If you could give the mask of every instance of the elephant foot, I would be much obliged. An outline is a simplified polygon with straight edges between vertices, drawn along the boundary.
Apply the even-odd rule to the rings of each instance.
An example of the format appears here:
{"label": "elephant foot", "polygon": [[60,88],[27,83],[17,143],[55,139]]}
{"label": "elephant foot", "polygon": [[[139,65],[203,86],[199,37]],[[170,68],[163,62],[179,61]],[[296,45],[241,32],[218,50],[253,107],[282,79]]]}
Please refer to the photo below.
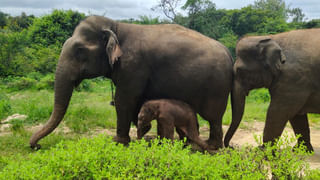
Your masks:
{"label": "elephant foot", "polygon": [[314,150],[311,144],[311,143],[298,142],[294,147],[293,151],[296,149],[294,148],[298,148],[301,144],[305,146],[306,146],[306,150],[309,154],[310,153],[314,152]]}
{"label": "elephant foot", "polygon": [[38,150],[41,149],[41,145],[39,144],[30,144],[30,148],[34,150]]}
{"label": "elephant foot", "polygon": [[122,137],[116,136],[112,139],[116,142],[124,145],[128,145],[130,141],[130,137]]}
{"label": "elephant foot", "polygon": [[213,150],[217,150],[221,148],[223,148],[222,140],[221,142],[213,141],[209,139],[209,140],[206,141],[207,145],[208,145],[208,149]]}

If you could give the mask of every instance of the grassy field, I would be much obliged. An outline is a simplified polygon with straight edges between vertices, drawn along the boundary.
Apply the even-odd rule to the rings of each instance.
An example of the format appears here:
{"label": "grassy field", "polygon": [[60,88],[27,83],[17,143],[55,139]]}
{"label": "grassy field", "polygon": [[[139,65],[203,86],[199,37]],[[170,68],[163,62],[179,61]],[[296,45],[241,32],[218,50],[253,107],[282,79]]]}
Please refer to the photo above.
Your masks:
{"label": "grassy field", "polygon": [[[30,129],[34,126],[47,121],[51,113],[53,106],[53,91],[50,87],[45,89],[46,85],[37,85],[39,84],[25,85],[29,83],[22,82],[23,89],[18,88],[21,82],[17,80],[9,82],[1,81],[0,88],[0,119],[3,120],[7,117],[15,113],[26,115],[27,119],[21,120],[17,119],[9,122],[13,125],[10,128],[11,133],[0,132],[0,176],[3,169],[14,167],[13,161],[26,161],[40,156],[44,153],[48,153],[58,151],[56,146],[63,146],[64,142],[68,142],[70,146],[75,146],[78,142],[92,136],[90,135],[96,128],[111,129],[116,129],[116,115],[114,107],[109,105],[111,98],[110,82],[105,79],[95,79],[97,80],[85,81],[74,93],[71,102],[63,122],[63,126],[66,126],[71,131],[54,133],[40,141],[43,148],[39,154],[32,151],[28,145],[28,141],[31,135]],[[243,122],[264,121],[267,108],[270,99],[266,90],[262,89],[251,92],[247,100]],[[229,126],[231,119],[231,109],[229,103],[222,123]],[[309,115],[311,124],[320,124],[320,115]],[[200,118],[200,127],[208,123]],[[312,176],[318,177],[319,174],[313,172]],[[239,155],[239,162],[244,160]],[[102,141],[99,138],[93,141]],[[240,127],[245,127],[244,122]],[[64,152],[67,149],[62,148]]]}

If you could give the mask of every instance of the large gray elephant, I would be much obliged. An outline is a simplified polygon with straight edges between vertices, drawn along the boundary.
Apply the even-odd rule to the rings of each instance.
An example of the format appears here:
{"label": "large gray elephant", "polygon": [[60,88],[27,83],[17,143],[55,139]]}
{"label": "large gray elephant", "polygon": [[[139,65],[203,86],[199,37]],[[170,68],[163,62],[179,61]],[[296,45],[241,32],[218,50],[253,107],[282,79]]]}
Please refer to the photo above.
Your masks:
{"label": "large gray elephant", "polygon": [[209,122],[210,126],[209,144],[214,148],[219,148],[223,146],[222,139],[222,117],[226,109],[227,101],[232,85],[232,58],[226,48],[220,43],[201,34],[178,25],[140,25],[121,23],[104,17],[92,16],[82,21],[76,28],[72,36],[64,43],[56,71],[55,80],[55,94],[54,109],[48,122],[30,138],[30,144],[33,149],[41,147],[37,142],[55,129],[63,118],[68,106],[73,90],[83,79],[104,76],[111,79],[116,86],[115,99],[115,104],[117,116],[117,132],[116,141],[126,145],[130,140],[129,133],[131,121],[136,124],[139,110],[144,101],[150,99],[167,98],[181,100],[191,105],[193,109]]}
{"label": "large gray elephant", "polygon": [[289,120],[295,133],[303,135],[298,140],[299,144],[304,142],[309,151],[313,150],[310,140],[310,131],[307,117],[307,113],[320,113],[320,29],[311,29],[309,30],[298,30],[267,36],[251,36],[242,38],[237,44],[236,50],[237,58],[234,67],[234,71],[235,77],[232,96],[233,106],[232,122],[224,140],[225,146],[229,146],[229,142],[241,121],[245,105],[245,97],[250,90],[263,87],[268,88],[271,96],[271,101],[267,112],[265,128],[263,134],[263,142],[272,142],[281,135],[288,120]]}

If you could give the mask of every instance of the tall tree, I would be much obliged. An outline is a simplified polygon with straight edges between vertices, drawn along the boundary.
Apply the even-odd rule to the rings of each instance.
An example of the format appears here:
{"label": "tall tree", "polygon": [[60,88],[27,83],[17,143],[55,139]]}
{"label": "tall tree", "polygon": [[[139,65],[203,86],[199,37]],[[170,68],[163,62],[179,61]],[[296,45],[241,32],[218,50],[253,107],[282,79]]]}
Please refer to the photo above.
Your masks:
{"label": "tall tree", "polygon": [[29,15],[29,16],[24,12],[22,12],[20,16],[10,17],[9,16],[8,28],[13,31],[22,31],[20,30],[25,29],[27,28],[32,24],[35,17],[33,16],[35,15]]}
{"label": "tall tree", "polygon": [[215,4],[213,3],[209,0],[187,0],[182,9],[188,11],[188,27],[204,34],[211,37],[216,38],[217,38],[218,34],[216,27],[217,29],[217,17],[220,17],[219,13],[217,12]]}
{"label": "tall tree", "polygon": [[165,16],[171,20],[171,21],[175,22],[175,20],[178,14],[177,10],[178,8],[181,4],[181,0],[160,0],[158,4],[150,9],[154,11],[155,11],[159,10],[163,12]]}
{"label": "tall tree", "polygon": [[207,9],[214,8],[216,7],[214,3],[209,0],[187,0],[185,4],[184,5],[183,7],[182,5],[182,9],[187,10],[188,10],[188,14],[191,15],[196,14],[202,11],[205,11]]}
{"label": "tall tree", "polygon": [[305,18],[305,14],[301,11],[303,10],[299,8],[292,8],[294,9],[290,9],[289,12],[290,15],[292,19],[292,22],[299,23],[303,22]]}
{"label": "tall tree", "polygon": [[9,15],[0,11],[0,27],[2,28],[7,25],[7,19]]}
{"label": "tall tree", "polygon": [[283,18],[285,21],[288,17],[288,11],[289,7],[287,7],[285,1],[283,0],[256,0],[253,5],[252,7],[255,9],[263,10],[272,12],[275,15],[280,18]]}

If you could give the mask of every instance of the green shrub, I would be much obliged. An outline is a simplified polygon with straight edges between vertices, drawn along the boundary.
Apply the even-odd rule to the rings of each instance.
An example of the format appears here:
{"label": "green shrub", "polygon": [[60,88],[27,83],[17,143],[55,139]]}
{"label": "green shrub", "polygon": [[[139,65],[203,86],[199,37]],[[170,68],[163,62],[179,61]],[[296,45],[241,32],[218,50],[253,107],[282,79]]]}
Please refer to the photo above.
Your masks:
{"label": "green shrub", "polygon": [[43,89],[53,90],[54,88],[54,84],[55,78],[54,74],[47,74],[47,75],[40,79],[38,83],[36,85],[36,89],[40,90]]}
{"label": "green shrub", "polygon": [[26,115],[27,117],[24,121],[24,123],[29,124],[33,124],[48,120],[51,114],[52,110],[52,104],[50,104],[46,102],[41,102],[44,100],[42,99],[40,100],[41,97],[34,99],[30,99],[27,101],[26,101],[20,106],[21,110],[19,113]]}
{"label": "green shrub", "polygon": [[6,77],[12,75],[22,75],[25,71],[25,69],[28,69],[28,62],[22,61],[18,58],[16,57],[21,53],[28,42],[28,40],[26,37],[26,31],[21,31],[23,32],[5,33],[0,32],[0,42],[1,46],[0,47],[0,76],[2,77]]}
{"label": "green shrub", "polygon": [[0,156],[0,173],[1,171],[7,164],[7,159],[6,161],[5,157]]}
{"label": "green shrub", "polygon": [[24,132],[24,124],[23,120],[17,119],[12,119],[10,122],[11,126],[10,128],[13,133],[19,133]]}
{"label": "green shrub", "polygon": [[28,77],[23,77],[19,78],[17,77],[12,80],[14,81],[12,81],[7,84],[8,88],[14,91],[22,90],[24,89],[28,89],[34,87],[37,81]]}
{"label": "green shrub", "polygon": [[78,86],[74,89],[79,92],[81,91],[85,91],[88,92],[92,91],[92,80],[86,79],[82,81],[79,85],[80,86]]}
{"label": "green shrub", "polygon": [[[0,171],[0,179],[187,179],[265,179],[269,178],[280,179],[297,179],[313,177],[318,177],[319,173],[315,171],[310,171],[303,160],[306,154],[303,147],[297,148],[293,152],[291,147],[287,145],[287,141],[283,141],[274,146],[266,145],[264,152],[259,148],[245,147],[238,149],[224,149],[213,155],[196,152],[192,152],[189,147],[184,148],[184,143],[180,141],[173,143],[167,140],[159,141],[157,138],[149,143],[143,140],[130,143],[129,147],[125,147],[112,141],[112,137],[106,137],[101,135],[93,138],[83,138],[76,142],[68,141],[64,141],[60,143],[55,147],[49,150],[36,152],[27,157],[15,157],[15,160],[7,160],[2,164],[3,168]],[[281,150],[277,149],[281,146]]]}
{"label": "green shrub", "polygon": [[81,133],[86,132],[88,131],[90,126],[91,126],[89,119],[90,116],[94,115],[94,113],[91,109],[86,106],[81,106],[79,107],[74,107],[66,116],[66,122],[67,126],[77,133]]}
{"label": "green shrub", "polygon": [[308,180],[315,180],[320,179],[320,169],[316,169],[318,170],[314,170],[308,171],[308,174],[307,174],[305,179]]}
{"label": "green shrub", "polygon": [[4,118],[10,114],[12,110],[11,104],[9,98],[5,95],[1,93],[0,96],[0,122],[2,118]]}
{"label": "green shrub", "polygon": [[250,92],[249,96],[248,101],[255,102],[259,102],[261,103],[266,102],[270,102],[270,95],[268,89],[264,88],[260,88],[262,89],[257,89],[250,91]]}
{"label": "green shrub", "polygon": [[44,46],[48,46],[54,44],[58,44],[60,47],[66,39],[72,35],[73,31],[76,26],[81,20],[85,18],[85,14],[70,10],[53,10],[53,12],[40,18],[36,18],[33,23],[28,30],[28,35],[30,38],[32,43],[37,44]]}

